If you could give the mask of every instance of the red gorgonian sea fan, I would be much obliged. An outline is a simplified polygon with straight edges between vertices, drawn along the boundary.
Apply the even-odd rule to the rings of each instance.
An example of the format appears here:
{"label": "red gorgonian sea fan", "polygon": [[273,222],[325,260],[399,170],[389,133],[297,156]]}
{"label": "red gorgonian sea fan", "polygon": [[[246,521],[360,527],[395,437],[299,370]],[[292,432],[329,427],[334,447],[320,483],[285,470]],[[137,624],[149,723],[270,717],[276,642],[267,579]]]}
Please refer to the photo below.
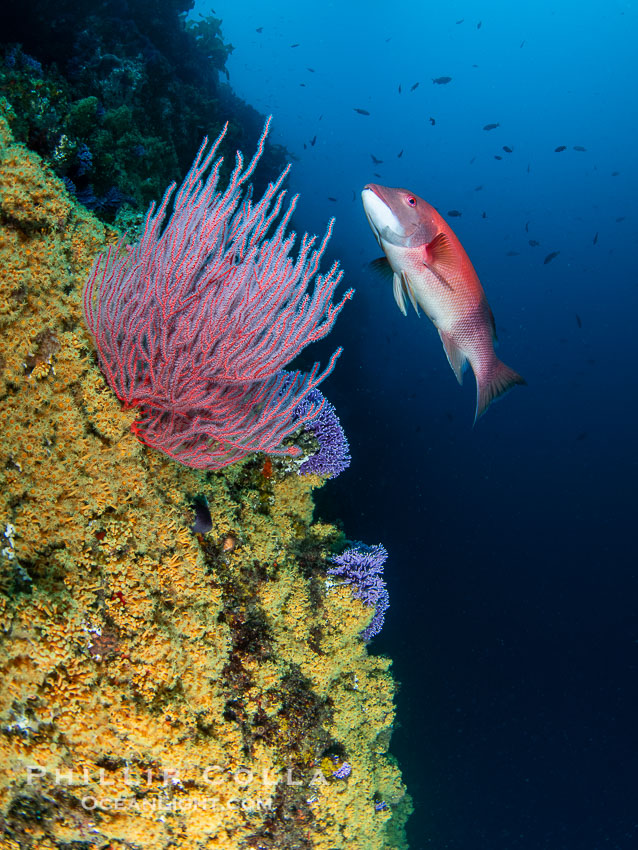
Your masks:
{"label": "red gorgonian sea fan", "polygon": [[139,439],[187,466],[215,470],[256,451],[282,455],[299,455],[299,449],[281,446],[283,439],[318,414],[321,404],[312,405],[301,419],[292,415],[295,408],[331,371],[342,349],[335,351],[323,372],[317,362],[309,374],[282,369],[307,345],[326,336],[352,290],[348,290],[337,305],[331,300],[343,274],[336,261],[326,274],[316,274],[334,224],[333,218],[321,243],[315,248],[316,238],[304,234],[296,258],[289,256],[297,235],[285,232],[299,196],[295,196],[280,218],[285,192],[280,190],[290,165],[255,204],[247,182],[261,156],[270,122],[268,118],[255,155],[245,170],[240,152],[226,189],[217,191],[221,158],[212,163],[227,126],[206,154],[206,138],[176,196],[168,222],[163,225],[176,184],[169,187],[157,212],[151,203],[140,240],[130,248],[121,244],[98,257],[84,290],[84,316],[96,343],[100,366],[112,390],[126,407],[136,407],[141,414],[132,427]]}

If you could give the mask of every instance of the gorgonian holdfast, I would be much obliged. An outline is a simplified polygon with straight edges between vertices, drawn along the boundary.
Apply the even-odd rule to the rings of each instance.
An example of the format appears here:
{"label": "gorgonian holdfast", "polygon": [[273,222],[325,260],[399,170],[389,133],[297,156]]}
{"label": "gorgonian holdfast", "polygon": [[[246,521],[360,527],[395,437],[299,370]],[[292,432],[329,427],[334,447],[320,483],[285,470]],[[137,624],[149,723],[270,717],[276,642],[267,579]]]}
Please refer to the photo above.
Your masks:
{"label": "gorgonian holdfast", "polygon": [[270,185],[260,201],[253,204],[251,187],[245,186],[262,153],[270,122],[267,118],[257,151],[245,170],[240,151],[226,189],[216,192],[222,159],[213,160],[226,131],[227,124],[208,152],[206,138],[175,198],[168,222],[163,226],[176,184],[170,185],[157,212],[151,203],[142,236],[136,244],[125,248],[123,240],[97,259],[84,290],[84,316],[96,343],[99,364],[111,388],[126,407],[137,407],[141,414],[131,428],[140,440],[188,466],[216,470],[253,452],[298,456],[299,448],[282,446],[282,441],[304,423],[317,417],[323,401],[311,404],[301,419],[293,415],[296,406],[329,375],[342,349],[337,349],[322,372],[317,362],[308,375],[283,369],[305,346],[328,335],[343,305],[354,293],[350,288],[336,305],[332,300],[343,273],[335,260],[327,274],[316,274],[335,221],[331,219],[325,236],[316,249],[316,236],[303,235],[296,260],[289,256],[297,234],[285,233],[299,196],[295,195],[280,219],[285,192],[280,190],[290,166]]}
{"label": "gorgonian holdfast", "polygon": [[389,597],[385,581],[382,576],[384,564],[389,554],[383,545],[369,546],[359,542],[355,546],[330,559],[335,566],[327,570],[328,575],[340,578],[346,584],[352,585],[352,594],[366,605],[375,607],[375,612],[369,625],[359,634],[363,640],[368,641],[380,632],[384,622],[385,613],[389,607]]}

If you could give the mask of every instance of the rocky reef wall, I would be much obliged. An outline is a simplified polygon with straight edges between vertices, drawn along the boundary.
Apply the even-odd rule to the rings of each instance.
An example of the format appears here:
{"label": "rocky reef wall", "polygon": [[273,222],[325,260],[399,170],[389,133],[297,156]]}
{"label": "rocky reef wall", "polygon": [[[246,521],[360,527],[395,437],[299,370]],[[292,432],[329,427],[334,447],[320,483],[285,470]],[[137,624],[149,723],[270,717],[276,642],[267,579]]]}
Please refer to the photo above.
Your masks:
{"label": "rocky reef wall", "polygon": [[[405,846],[403,827],[411,804],[388,748],[395,718],[389,659],[372,655],[359,636],[374,612],[326,577],[326,558],[344,539],[336,528],[313,520],[312,490],[325,482],[317,476],[299,476],[282,461],[256,456],[214,474],[187,469],[142,446],[129,430],[136,412],[123,410],[101,375],[81,315],[80,294],[95,254],[120,235],[73,201],[61,180],[31,151],[14,141],[7,120],[0,118],[0,548],[0,837],[5,848],[194,848],[356,848],[396,850]],[[194,498],[207,499],[213,528],[203,535],[192,532]]]}

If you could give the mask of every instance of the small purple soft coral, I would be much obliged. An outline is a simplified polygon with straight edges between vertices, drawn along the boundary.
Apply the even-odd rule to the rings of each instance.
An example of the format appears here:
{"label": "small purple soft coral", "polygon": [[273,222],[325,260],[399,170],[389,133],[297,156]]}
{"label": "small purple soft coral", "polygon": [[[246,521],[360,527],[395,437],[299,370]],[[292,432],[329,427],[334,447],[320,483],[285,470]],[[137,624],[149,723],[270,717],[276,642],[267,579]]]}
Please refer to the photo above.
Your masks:
{"label": "small purple soft coral", "polygon": [[294,411],[294,415],[299,418],[305,415],[311,407],[317,408],[324,402],[317,416],[305,424],[304,429],[312,434],[319,443],[319,450],[303,462],[299,468],[299,474],[314,474],[335,477],[350,466],[351,459],[348,442],[334,407],[322,394],[318,389],[313,389],[299,404]]}
{"label": "small purple soft coral", "polygon": [[351,765],[347,762],[343,762],[341,766],[337,769],[333,771],[332,776],[337,779],[347,779],[351,774],[352,770]]}
{"label": "small purple soft coral", "polygon": [[375,546],[368,546],[359,542],[354,548],[345,550],[341,555],[330,558],[336,566],[327,570],[328,574],[343,579],[345,583],[353,585],[353,595],[366,605],[375,607],[375,613],[368,627],[360,633],[361,639],[368,641],[380,632],[384,622],[385,613],[389,607],[389,597],[385,582],[382,577],[383,566],[388,556],[386,549],[380,544]]}

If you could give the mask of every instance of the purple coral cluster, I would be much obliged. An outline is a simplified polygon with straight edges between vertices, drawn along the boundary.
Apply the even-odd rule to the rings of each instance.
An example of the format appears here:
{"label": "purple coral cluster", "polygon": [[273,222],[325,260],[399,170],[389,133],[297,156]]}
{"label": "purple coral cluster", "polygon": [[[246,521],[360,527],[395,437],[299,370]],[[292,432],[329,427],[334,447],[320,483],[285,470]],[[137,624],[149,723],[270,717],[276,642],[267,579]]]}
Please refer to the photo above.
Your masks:
{"label": "purple coral cluster", "polygon": [[351,459],[348,441],[338,418],[335,408],[322,394],[318,389],[314,389],[299,403],[294,412],[295,417],[302,418],[312,409],[320,409],[316,417],[305,423],[305,430],[310,432],[315,437],[319,444],[319,448],[315,454],[305,460],[299,468],[299,474],[315,474],[335,477],[350,466]]}
{"label": "purple coral cluster", "polygon": [[333,778],[342,779],[347,779],[351,774],[352,770],[351,765],[347,762],[343,762],[341,766],[332,773]]}
{"label": "purple coral cluster", "polygon": [[353,585],[353,595],[364,602],[364,604],[375,608],[375,612],[369,626],[359,634],[363,640],[368,641],[380,632],[384,622],[385,613],[389,607],[389,597],[386,585],[382,576],[384,564],[388,556],[386,549],[380,544],[375,546],[368,546],[359,542],[354,548],[348,549],[338,556],[334,556],[331,560],[336,566],[327,570],[328,574],[342,579],[345,583]]}
{"label": "purple coral cluster", "polygon": [[92,154],[88,146],[83,142],[78,145],[75,157],[77,176],[82,177],[90,173],[93,167],[93,159]]}

